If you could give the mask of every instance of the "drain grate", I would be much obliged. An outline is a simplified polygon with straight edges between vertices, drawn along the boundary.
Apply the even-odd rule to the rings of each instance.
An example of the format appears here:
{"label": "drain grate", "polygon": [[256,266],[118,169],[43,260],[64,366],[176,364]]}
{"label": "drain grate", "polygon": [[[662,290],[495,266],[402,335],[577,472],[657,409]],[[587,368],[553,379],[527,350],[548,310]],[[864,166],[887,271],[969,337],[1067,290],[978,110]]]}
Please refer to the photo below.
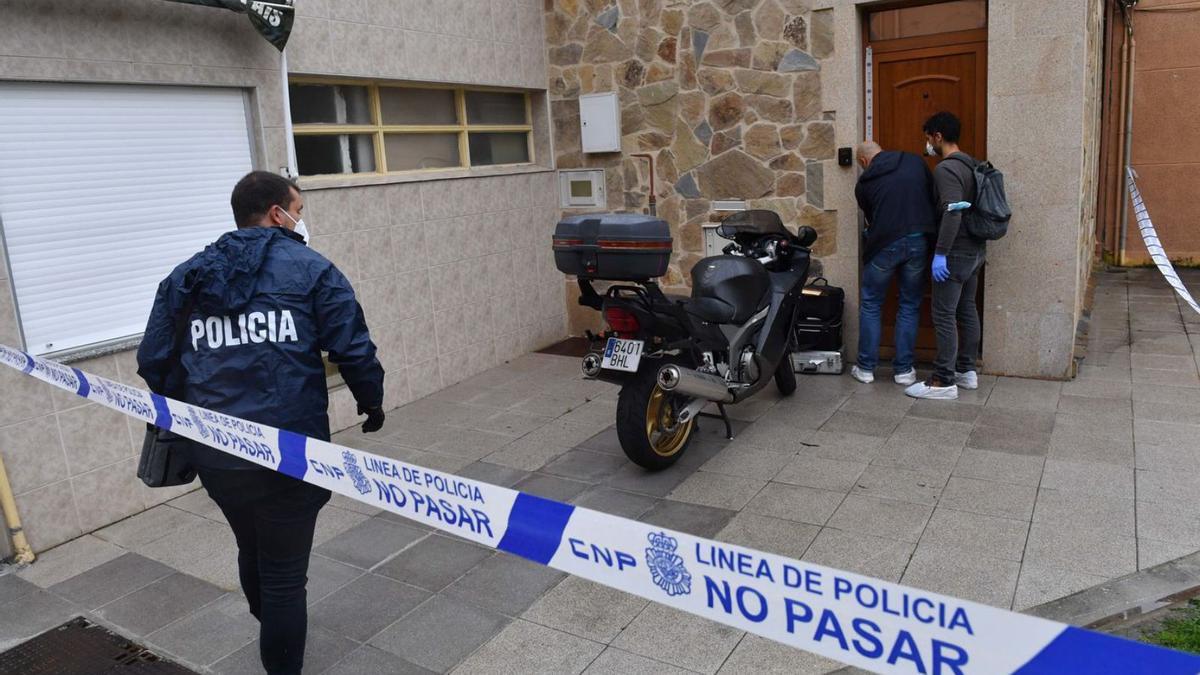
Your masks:
{"label": "drain grate", "polygon": [[144,647],[81,617],[78,617],[0,654],[0,675],[115,675],[129,673],[161,675],[195,675],[192,671],[160,657]]}

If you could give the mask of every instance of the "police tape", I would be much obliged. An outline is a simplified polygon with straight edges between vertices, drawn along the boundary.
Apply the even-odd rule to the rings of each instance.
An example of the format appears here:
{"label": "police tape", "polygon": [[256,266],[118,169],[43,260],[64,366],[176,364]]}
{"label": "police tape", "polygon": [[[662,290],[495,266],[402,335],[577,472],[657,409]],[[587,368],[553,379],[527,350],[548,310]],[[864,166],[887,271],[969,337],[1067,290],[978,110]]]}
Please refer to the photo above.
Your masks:
{"label": "police tape", "polygon": [[879,673],[1152,673],[1163,675],[1200,673],[1200,657],[1131,641],[1030,616],[590,510],[288,432],[184,403],[0,345],[0,363],[107,407],[268,468],[492,548],[504,551],[573,575],[810,652]]}
{"label": "police tape", "polygon": [[1144,242],[1152,260],[1168,283],[1191,307],[1195,311],[1200,315],[1200,307],[1185,286],[1174,268],[1159,239],[1136,182],[1136,173],[1132,167],[1126,166],[1126,173],[1127,187],[1131,197],[1132,207]]}

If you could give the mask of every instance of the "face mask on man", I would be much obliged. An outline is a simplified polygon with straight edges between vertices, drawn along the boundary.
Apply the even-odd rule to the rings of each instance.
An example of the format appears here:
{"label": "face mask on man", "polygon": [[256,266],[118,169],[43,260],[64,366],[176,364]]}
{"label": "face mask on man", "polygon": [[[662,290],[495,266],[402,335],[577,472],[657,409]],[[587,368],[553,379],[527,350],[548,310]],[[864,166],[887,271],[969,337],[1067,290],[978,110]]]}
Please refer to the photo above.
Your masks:
{"label": "face mask on man", "polygon": [[925,146],[925,155],[932,157],[937,157],[941,155],[928,140]]}
{"label": "face mask on man", "polygon": [[292,217],[291,214],[281,207],[280,206],[282,212],[293,222],[294,226],[293,231],[301,237],[306,245],[309,240],[309,233],[302,217],[298,220]]}

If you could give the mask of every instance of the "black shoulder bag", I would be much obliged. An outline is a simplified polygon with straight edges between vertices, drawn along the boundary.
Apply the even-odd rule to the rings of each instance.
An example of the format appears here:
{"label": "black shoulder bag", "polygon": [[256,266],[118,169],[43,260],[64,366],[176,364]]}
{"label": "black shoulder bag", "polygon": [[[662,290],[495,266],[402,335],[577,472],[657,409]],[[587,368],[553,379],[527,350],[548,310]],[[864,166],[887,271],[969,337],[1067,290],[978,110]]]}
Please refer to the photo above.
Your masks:
{"label": "black shoulder bag", "polygon": [[[194,441],[148,423],[145,434],[137,472],[138,477],[149,487],[169,487],[189,484],[195,479],[196,471],[192,462],[192,448]],[[174,398],[180,398],[186,377],[181,361],[183,337],[192,306],[189,296],[175,325],[174,344],[178,355],[173,366],[173,374],[167,381],[176,383],[179,391],[166,393]]]}

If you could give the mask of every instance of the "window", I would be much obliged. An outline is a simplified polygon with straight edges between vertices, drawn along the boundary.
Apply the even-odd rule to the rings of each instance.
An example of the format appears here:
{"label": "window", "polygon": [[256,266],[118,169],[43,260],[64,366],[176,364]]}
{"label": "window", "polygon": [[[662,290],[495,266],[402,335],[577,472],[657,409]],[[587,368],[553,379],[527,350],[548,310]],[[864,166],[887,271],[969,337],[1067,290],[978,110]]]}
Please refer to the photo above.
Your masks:
{"label": "window", "polygon": [[532,161],[530,106],[526,92],[469,90],[431,86],[296,80],[289,85],[299,174],[306,176],[338,174],[385,173],[528,163]]}
{"label": "window", "polygon": [[177,265],[234,227],[229,202],[232,186],[253,167],[245,93],[238,89],[197,87],[46,83],[0,83],[0,229],[6,250],[25,349],[39,355],[68,352],[133,338],[143,333],[158,283]]}

